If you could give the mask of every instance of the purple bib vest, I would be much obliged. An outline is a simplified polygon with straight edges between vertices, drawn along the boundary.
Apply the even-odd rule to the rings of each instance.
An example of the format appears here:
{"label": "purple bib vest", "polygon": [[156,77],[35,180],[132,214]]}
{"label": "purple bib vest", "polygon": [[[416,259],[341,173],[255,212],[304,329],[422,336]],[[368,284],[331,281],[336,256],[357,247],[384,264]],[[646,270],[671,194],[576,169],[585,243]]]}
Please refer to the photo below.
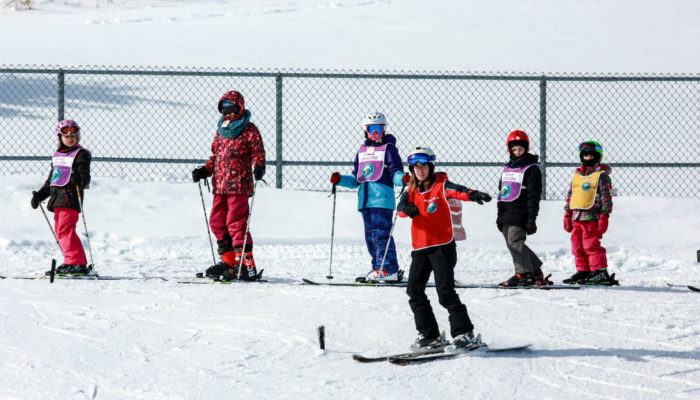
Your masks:
{"label": "purple bib vest", "polygon": [[525,171],[535,164],[531,164],[524,167],[513,169],[505,165],[501,179],[501,189],[497,201],[511,202],[517,199],[520,195]]}
{"label": "purple bib vest", "polygon": [[76,149],[68,153],[62,153],[58,151],[55,152],[52,159],[53,167],[50,184],[52,186],[65,186],[69,182],[72,172],[72,166],[77,154],[81,149],[79,145]]}
{"label": "purple bib vest", "polygon": [[387,144],[379,146],[367,146],[363,144],[358,151],[358,161],[357,182],[376,181],[380,179],[383,173],[385,166],[385,157]]}

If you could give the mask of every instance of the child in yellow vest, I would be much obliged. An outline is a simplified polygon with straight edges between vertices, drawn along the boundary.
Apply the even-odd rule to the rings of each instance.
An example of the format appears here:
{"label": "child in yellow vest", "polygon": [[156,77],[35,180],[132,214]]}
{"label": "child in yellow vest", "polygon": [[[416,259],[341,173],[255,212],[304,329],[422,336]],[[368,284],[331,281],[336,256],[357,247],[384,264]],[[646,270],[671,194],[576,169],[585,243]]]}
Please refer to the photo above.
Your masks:
{"label": "child in yellow vest", "polygon": [[595,141],[587,141],[579,144],[579,155],[582,165],[575,170],[567,196],[564,220],[564,229],[571,234],[571,244],[577,272],[563,282],[568,284],[611,285],[618,283],[608,274],[607,265],[606,249],[600,245],[603,234],[607,231],[609,218],[613,205],[612,198],[611,167],[605,164],[601,164],[603,153],[602,145]]}

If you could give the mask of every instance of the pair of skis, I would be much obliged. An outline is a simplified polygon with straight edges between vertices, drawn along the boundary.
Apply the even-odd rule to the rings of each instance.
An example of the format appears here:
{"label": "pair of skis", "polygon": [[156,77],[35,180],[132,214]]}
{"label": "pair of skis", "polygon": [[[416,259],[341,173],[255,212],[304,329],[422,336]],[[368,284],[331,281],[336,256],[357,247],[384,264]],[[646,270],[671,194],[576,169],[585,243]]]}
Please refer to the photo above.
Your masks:
{"label": "pair of skis", "polygon": [[492,353],[515,352],[521,352],[530,348],[531,344],[527,344],[508,347],[492,348],[485,344],[477,348],[460,350],[447,350],[443,347],[426,350],[370,357],[359,354],[353,354],[352,358],[357,361],[363,363],[383,362],[387,361],[393,364],[402,365],[416,364],[445,359],[453,358],[464,355],[478,353]]}

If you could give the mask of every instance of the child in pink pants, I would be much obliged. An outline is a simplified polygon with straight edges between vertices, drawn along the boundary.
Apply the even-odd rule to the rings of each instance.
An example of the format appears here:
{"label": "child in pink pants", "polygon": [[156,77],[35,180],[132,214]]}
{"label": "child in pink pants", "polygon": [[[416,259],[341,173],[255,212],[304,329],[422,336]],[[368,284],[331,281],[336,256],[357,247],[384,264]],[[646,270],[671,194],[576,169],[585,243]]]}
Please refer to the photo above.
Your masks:
{"label": "child in pink pants", "polygon": [[76,232],[76,227],[81,209],[80,199],[84,199],[84,189],[88,189],[91,178],[90,173],[91,153],[80,145],[80,127],[74,120],[62,120],[56,125],[55,132],[58,138],[58,148],[53,155],[52,160],[51,171],[48,178],[40,189],[32,192],[31,205],[35,210],[44,199],[49,198],[47,206],[48,210],[54,213],[56,235],[64,257],[64,263],[57,268],[56,273],[63,274],[83,275],[92,272],[92,265],[88,266],[83,246]]}
{"label": "child in pink pants", "polygon": [[606,249],[600,244],[603,234],[607,231],[609,218],[613,206],[611,190],[612,186],[610,177],[611,169],[609,165],[601,164],[603,153],[602,145],[594,141],[587,141],[579,144],[579,154],[582,165],[576,169],[567,195],[563,225],[565,230],[571,234],[571,244],[577,272],[563,282],[569,284],[608,285],[617,284],[612,277],[608,274],[607,267]]}

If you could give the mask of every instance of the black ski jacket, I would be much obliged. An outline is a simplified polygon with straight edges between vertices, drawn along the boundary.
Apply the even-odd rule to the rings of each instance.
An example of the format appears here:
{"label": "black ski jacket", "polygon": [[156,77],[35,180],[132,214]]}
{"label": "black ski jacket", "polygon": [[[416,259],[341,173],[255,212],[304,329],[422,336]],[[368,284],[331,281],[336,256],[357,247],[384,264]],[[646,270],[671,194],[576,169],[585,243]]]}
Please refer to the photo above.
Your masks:
{"label": "black ski jacket", "polygon": [[[523,184],[524,188],[517,199],[511,202],[505,202],[501,201],[497,202],[498,214],[496,224],[502,224],[519,226],[525,228],[529,222],[535,223],[537,217],[539,212],[539,205],[542,189],[542,175],[539,166],[533,166],[526,170],[523,179]],[[523,167],[532,164],[537,164],[539,159],[537,155],[526,153],[525,156],[514,165],[508,163],[504,164],[512,167]],[[498,188],[500,193],[502,183],[499,178]]]}

